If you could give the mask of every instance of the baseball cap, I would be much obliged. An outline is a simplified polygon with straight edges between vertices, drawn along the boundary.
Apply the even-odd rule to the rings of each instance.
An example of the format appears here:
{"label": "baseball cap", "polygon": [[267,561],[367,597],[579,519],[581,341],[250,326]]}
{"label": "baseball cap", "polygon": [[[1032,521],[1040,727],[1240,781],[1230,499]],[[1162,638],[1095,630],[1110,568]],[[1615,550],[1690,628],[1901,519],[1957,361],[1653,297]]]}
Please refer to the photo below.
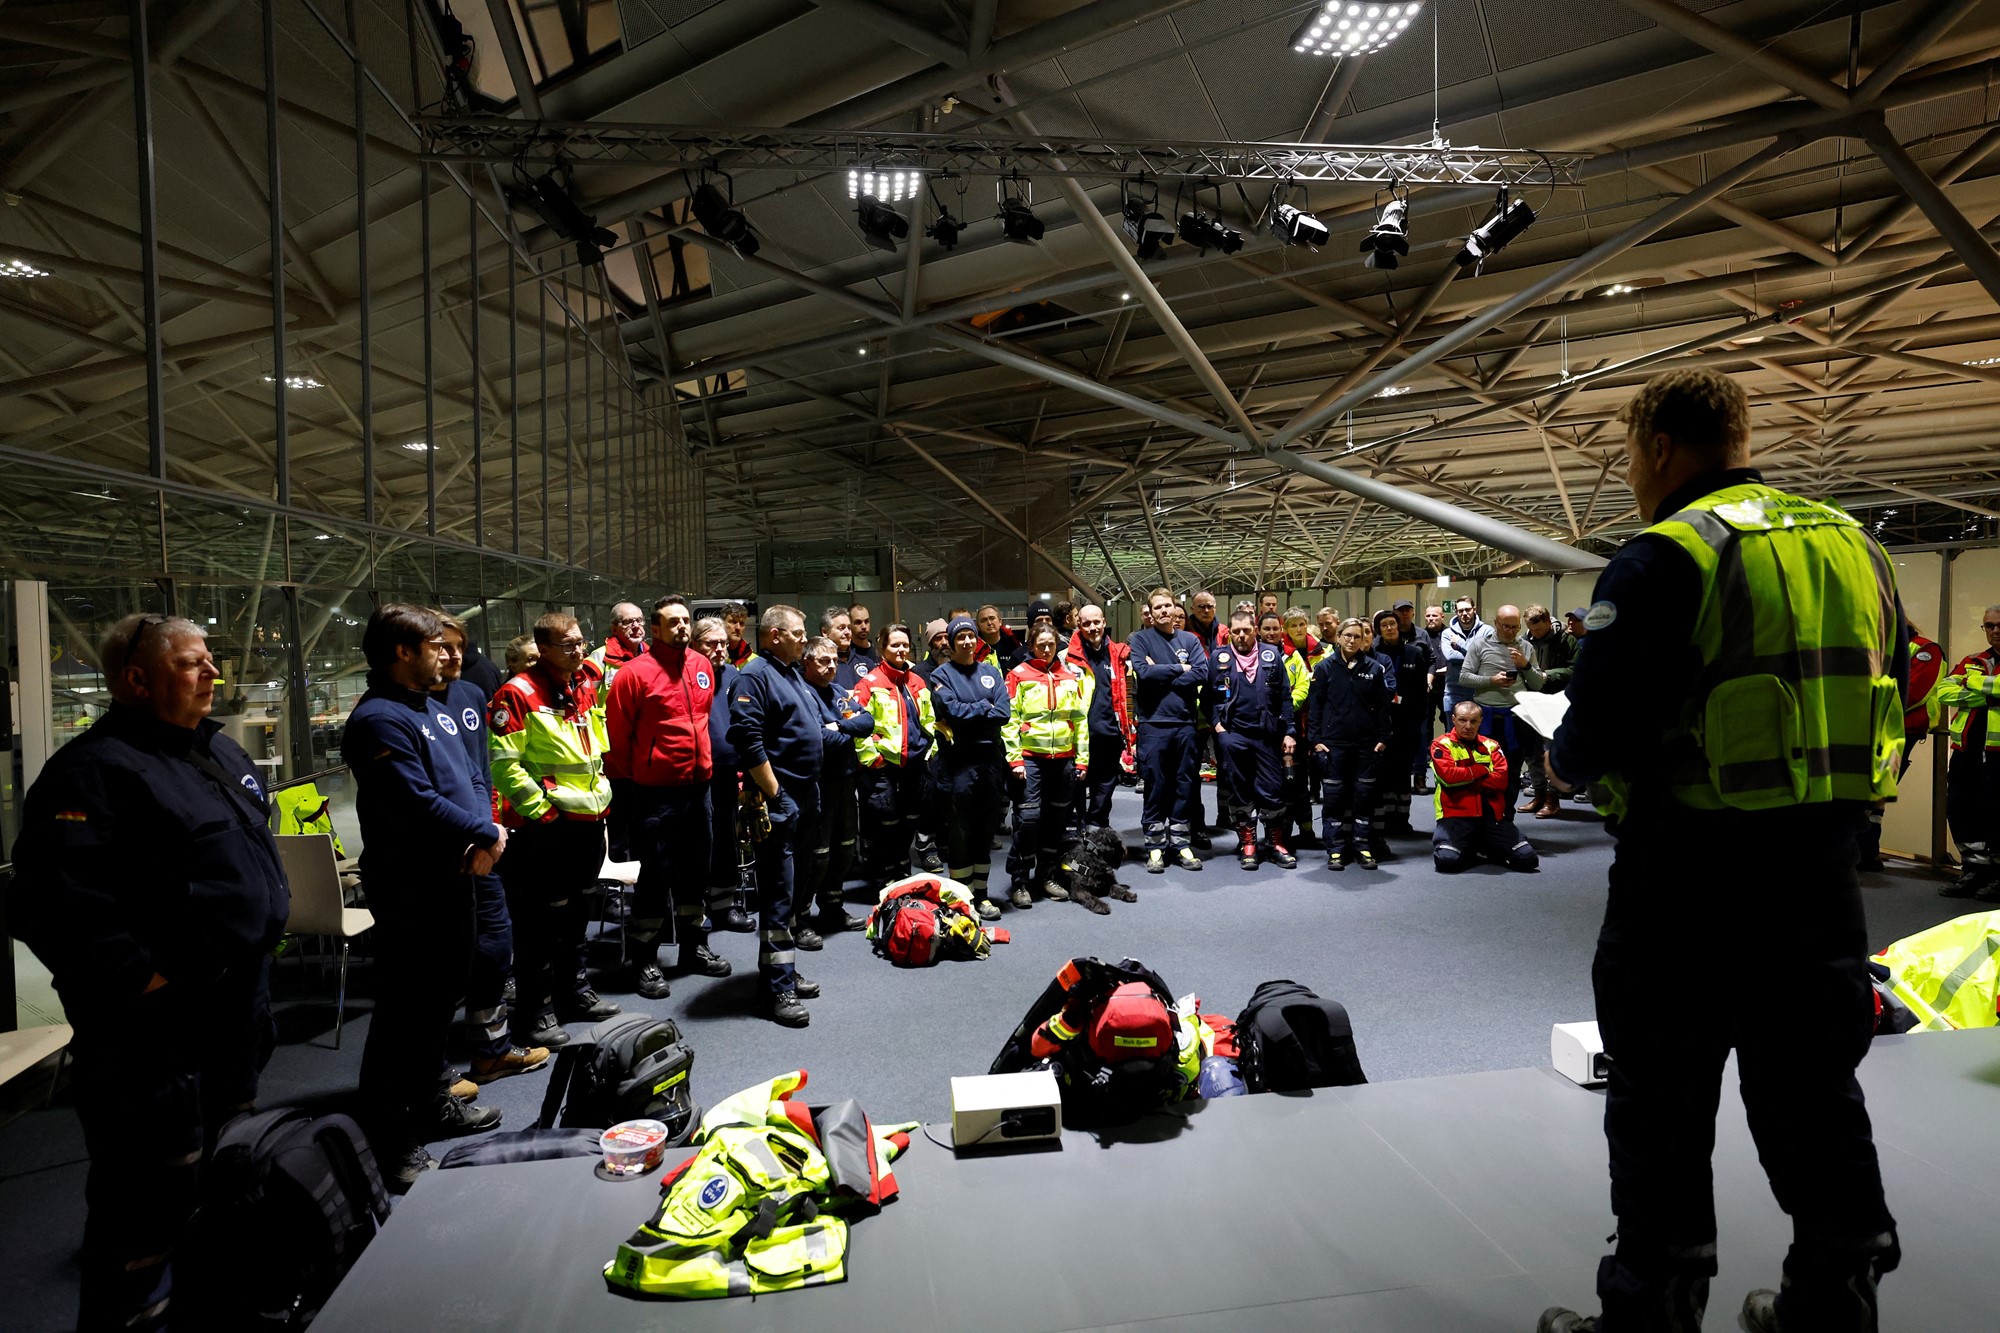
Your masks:
{"label": "baseball cap", "polygon": [[1415,610],[1415,602],[1405,599],[1394,603],[1391,610],[1399,612],[1405,610]]}
{"label": "baseball cap", "polygon": [[1585,608],[1580,607],[1569,610],[1565,614],[1565,619],[1584,620],[1586,612]]}
{"label": "baseball cap", "polygon": [[1092,1051],[1109,1064],[1135,1059],[1169,1059],[1177,1056],[1172,1017],[1167,1008],[1146,983],[1128,982],[1117,987],[1091,1022],[1087,1036]]}

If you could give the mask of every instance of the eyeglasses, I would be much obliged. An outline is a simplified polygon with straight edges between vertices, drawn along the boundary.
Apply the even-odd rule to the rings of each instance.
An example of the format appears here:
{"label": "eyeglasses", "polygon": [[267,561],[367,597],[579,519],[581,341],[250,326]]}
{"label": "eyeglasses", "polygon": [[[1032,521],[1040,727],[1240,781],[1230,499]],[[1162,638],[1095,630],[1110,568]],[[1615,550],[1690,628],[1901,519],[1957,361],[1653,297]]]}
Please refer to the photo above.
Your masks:
{"label": "eyeglasses", "polygon": [[1982,628],[1988,631],[2000,630],[2000,622],[1989,622],[1982,623]]}
{"label": "eyeglasses", "polygon": [[557,642],[554,646],[572,652],[580,651],[586,647],[587,640],[580,638],[569,638]]}
{"label": "eyeglasses", "polygon": [[623,625],[634,624],[644,624],[646,619],[642,616],[631,616],[629,617],[620,617],[616,619],[615,623]]}
{"label": "eyeglasses", "polygon": [[126,645],[125,659],[128,666],[137,659],[139,648],[148,633],[153,627],[165,624],[170,617],[157,613],[151,613],[142,617],[138,627]]}

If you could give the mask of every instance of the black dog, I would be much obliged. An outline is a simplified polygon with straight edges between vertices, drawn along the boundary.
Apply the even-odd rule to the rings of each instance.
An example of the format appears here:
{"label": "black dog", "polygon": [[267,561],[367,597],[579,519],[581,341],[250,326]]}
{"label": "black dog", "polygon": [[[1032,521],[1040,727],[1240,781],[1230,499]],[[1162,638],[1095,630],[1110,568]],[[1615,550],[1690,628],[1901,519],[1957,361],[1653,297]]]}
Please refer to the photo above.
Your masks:
{"label": "black dog", "polygon": [[1116,880],[1115,870],[1126,858],[1126,850],[1121,838],[1109,829],[1090,828],[1066,841],[1064,858],[1065,878],[1071,899],[1095,914],[1109,914],[1110,909],[1101,899],[1109,898],[1136,903],[1138,895],[1128,886]]}

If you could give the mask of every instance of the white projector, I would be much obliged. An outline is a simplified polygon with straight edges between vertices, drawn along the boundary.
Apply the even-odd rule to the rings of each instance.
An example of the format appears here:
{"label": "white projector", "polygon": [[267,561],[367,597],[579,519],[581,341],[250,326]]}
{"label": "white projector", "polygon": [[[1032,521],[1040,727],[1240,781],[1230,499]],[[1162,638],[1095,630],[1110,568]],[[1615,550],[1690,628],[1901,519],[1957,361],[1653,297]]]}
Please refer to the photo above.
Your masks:
{"label": "white projector", "polygon": [[1564,1076],[1584,1087],[1605,1083],[1609,1061],[1603,1051],[1603,1044],[1596,1021],[1554,1024],[1551,1039],[1551,1058],[1554,1068]]}
{"label": "white projector", "polygon": [[1060,1091],[1052,1071],[1044,1071],[951,1078],[953,1141],[956,1150],[1058,1139],[1061,1131]]}

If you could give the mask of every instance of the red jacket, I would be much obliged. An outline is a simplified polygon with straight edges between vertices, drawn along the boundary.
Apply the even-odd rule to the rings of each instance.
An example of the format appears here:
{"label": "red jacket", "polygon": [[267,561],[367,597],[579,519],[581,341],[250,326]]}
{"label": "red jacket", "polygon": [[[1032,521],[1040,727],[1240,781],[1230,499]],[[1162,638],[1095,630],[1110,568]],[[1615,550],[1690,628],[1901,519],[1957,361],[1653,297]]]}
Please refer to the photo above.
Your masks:
{"label": "red jacket", "polygon": [[1460,742],[1452,731],[1438,737],[1430,746],[1430,761],[1437,778],[1435,807],[1438,818],[1482,818],[1500,821],[1507,819],[1508,762],[1495,739],[1478,735],[1471,744]]}
{"label": "red jacket", "polygon": [[[1129,702],[1130,650],[1128,645],[1112,639],[1107,635],[1106,643],[1110,653],[1109,664],[1110,689],[1114,716],[1123,735],[1128,756],[1135,751],[1135,727]],[[1080,677],[1094,677],[1080,632],[1075,630],[1070,639],[1065,660],[1072,671]]]}
{"label": "red jacket", "polygon": [[1911,637],[1907,698],[1909,705],[1905,714],[1905,733],[1919,733],[1928,731],[1932,724],[1930,697],[1940,680],[1944,662],[1943,650],[1937,643],[1914,633]]}
{"label": "red jacket", "polygon": [[612,680],[607,708],[606,774],[612,778],[630,779],[647,786],[665,787],[708,783],[713,772],[709,724],[715,688],[715,669],[709,660],[687,647],[655,643],[645,654],[631,658]]}

